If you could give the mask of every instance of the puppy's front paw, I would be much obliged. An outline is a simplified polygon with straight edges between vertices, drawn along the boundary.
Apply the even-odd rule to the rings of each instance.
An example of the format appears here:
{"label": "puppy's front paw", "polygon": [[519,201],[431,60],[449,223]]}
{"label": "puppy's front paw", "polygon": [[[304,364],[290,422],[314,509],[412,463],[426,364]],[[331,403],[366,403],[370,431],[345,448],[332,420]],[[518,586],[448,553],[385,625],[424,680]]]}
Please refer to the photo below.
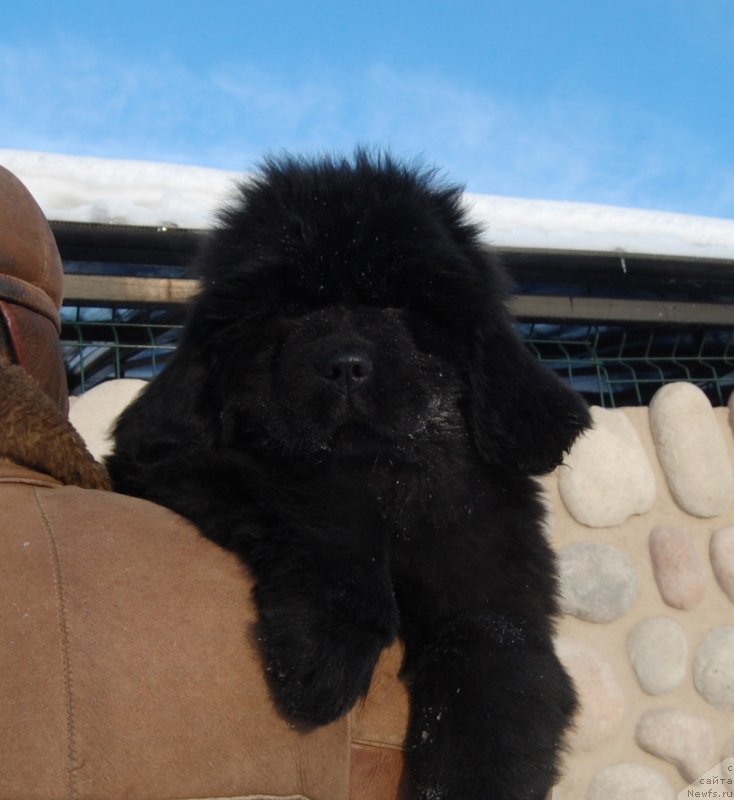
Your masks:
{"label": "puppy's front paw", "polygon": [[275,699],[282,712],[293,721],[313,725],[321,725],[333,721],[348,711],[359,697],[367,691],[374,666],[381,651],[393,639],[396,626],[396,612],[392,603],[387,603],[380,614],[373,606],[370,620],[350,618],[342,608],[331,609],[307,602],[302,598],[286,598],[286,602],[261,604],[258,636],[263,652],[267,677]]}

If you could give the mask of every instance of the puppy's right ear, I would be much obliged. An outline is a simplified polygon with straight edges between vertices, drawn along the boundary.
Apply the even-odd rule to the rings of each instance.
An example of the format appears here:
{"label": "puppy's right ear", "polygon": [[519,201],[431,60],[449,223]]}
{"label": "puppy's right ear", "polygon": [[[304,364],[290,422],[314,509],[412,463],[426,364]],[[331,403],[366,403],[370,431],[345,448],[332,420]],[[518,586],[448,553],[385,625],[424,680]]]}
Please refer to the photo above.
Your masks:
{"label": "puppy's right ear", "polygon": [[579,434],[590,426],[590,416],[584,400],[532,354],[516,332],[508,313],[501,306],[482,321],[475,332],[474,359],[470,379],[470,416],[475,443],[483,458],[490,464],[532,475],[540,475],[549,472],[559,464]]}

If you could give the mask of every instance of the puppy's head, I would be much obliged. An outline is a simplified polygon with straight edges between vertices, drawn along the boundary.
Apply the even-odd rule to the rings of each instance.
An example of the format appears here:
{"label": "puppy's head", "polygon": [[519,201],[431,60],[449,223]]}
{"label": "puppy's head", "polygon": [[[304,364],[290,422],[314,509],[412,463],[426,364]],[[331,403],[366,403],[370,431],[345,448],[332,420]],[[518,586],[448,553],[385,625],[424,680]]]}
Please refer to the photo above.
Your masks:
{"label": "puppy's head", "polygon": [[207,419],[212,442],[220,446],[252,448],[286,457],[319,454],[324,457],[358,453],[408,455],[426,438],[464,436],[488,463],[538,475],[556,465],[589,418],[582,402],[551,373],[540,366],[523,346],[505,309],[506,279],[463,210],[461,188],[442,184],[433,173],[358,150],[353,160],[270,160],[257,178],[243,185],[236,202],[222,213],[201,260],[202,286],[177,359],[197,357],[211,384],[196,412]]}

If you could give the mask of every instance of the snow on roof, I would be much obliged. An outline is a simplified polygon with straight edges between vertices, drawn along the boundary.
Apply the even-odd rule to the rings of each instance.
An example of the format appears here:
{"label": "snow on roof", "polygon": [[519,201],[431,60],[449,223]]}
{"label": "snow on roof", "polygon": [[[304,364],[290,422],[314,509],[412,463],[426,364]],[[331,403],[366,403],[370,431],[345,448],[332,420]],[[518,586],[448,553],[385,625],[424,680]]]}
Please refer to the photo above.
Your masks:
{"label": "snow on roof", "polygon": [[209,227],[213,221],[213,213],[232,191],[235,181],[243,177],[241,173],[209,168],[154,162],[63,155],[41,152],[0,149],[0,163],[19,177],[32,193],[49,220],[61,221],[201,229]]}
{"label": "snow on roof", "polygon": [[[235,182],[247,176],[243,173],[202,167],[153,162],[73,156],[0,148],[0,163],[16,174],[30,189],[49,220],[200,229],[211,227],[215,211],[232,193]],[[524,199],[478,194],[465,195],[473,217],[485,227],[487,241],[499,248],[533,250],[609,253],[734,260],[734,220],[580,203]]]}

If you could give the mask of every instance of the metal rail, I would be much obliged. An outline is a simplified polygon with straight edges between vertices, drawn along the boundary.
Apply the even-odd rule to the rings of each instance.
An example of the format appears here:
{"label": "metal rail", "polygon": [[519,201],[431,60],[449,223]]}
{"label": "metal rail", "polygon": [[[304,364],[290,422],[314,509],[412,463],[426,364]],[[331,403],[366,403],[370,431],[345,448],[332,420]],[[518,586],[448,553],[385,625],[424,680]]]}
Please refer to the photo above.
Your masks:
{"label": "metal rail", "polygon": [[[510,309],[520,319],[571,320],[579,321],[693,324],[714,325],[734,325],[734,306],[727,304],[615,298],[524,294],[513,296]],[[122,276],[66,274],[64,280],[65,303],[128,305],[165,305],[186,303],[195,293],[199,284],[196,280],[183,278],[153,278]]]}

